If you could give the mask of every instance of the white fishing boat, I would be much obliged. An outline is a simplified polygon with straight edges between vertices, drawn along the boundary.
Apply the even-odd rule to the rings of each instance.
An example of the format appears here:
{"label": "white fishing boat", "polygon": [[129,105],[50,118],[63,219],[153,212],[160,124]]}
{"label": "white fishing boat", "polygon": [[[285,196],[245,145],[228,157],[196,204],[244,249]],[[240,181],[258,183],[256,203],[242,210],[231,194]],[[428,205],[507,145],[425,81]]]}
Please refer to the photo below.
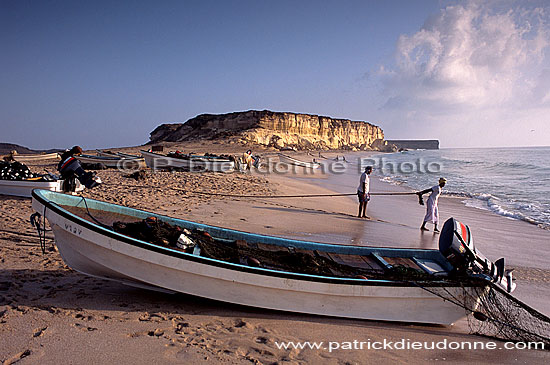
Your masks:
{"label": "white fishing boat", "polygon": [[102,165],[108,168],[130,169],[138,169],[146,166],[144,158],[138,157],[109,156],[100,156],[88,155],[82,154],[84,155],[74,155],[82,164],[87,164]]}
{"label": "white fishing boat", "polygon": [[138,155],[134,155],[121,152],[116,152],[100,150],[96,150],[98,156],[105,157],[112,157],[121,158],[119,157],[126,158],[133,158],[142,159],[142,157]]}
{"label": "white fishing boat", "polygon": [[[35,189],[32,205],[37,214],[44,214],[53,232],[59,252],[68,266],[84,274],[108,279],[138,287],[171,292],[179,292],[236,304],[278,310],[329,316],[407,322],[450,324],[464,317],[478,305],[479,295],[464,295],[472,290],[479,294],[495,279],[480,270],[474,281],[451,278],[456,269],[447,258],[459,262],[455,257],[460,256],[467,261],[467,254],[461,255],[454,245],[458,241],[454,236],[461,230],[454,219],[445,226],[441,237],[445,237],[440,250],[418,249],[403,249],[326,244],[267,236],[211,226],[165,216],[100,201]],[[136,222],[144,220],[167,223],[199,234],[206,240],[184,249],[160,246],[119,233],[112,228],[115,221]],[[270,266],[251,256],[240,261],[215,258],[210,254],[212,247],[231,252],[259,252],[285,258],[273,262]],[[303,271],[306,261],[321,260],[330,268],[331,272],[312,274]],[[467,235],[460,238],[466,252],[473,250],[468,229]],[[438,289],[456,298],[458,305],[435,294]],[[295,261],[296,271],[275,266]],[[316,269],[325,270],[325,265],[318,265]],[[353,275],[354,271],[371,274]],[[507,279],[499,277],[499,282]]]}
{"label": "white fishing boat", "polygon": [[[0,180],[0,195],[4,195],[24,197],[31,197],[32,190],[37,189],[41,189],[58,192],[63,192],[63,180],[49,181],[27,180]],[[85,188],[77,180],[76,192],[81,191]]]}
{"label": "white fishing boat", "polygon": [[12,156],[15,161],[22,162],[36,162],[55,159],[59,159],[59,154],[57,153],[51,153],[47,154],[13,154]]}
{"label": "white fishing boat", "polygon": [[278,155],[281,163],[303,167],[312,169],[316,169],[320,167],[322,165],[314,160],[311,162],[307,162],[301,161],[286,155],[279,153]]}
{"label": "white fishing boat", "polygon": [[163,169],[180,169],[192,171],[230,172],[235,170],[235,161],[225,158],[215,156],[185,155],[181,157],[172,157],[152,152],[142,150],[141,153],[145,160],[147,166],[154,170]]}

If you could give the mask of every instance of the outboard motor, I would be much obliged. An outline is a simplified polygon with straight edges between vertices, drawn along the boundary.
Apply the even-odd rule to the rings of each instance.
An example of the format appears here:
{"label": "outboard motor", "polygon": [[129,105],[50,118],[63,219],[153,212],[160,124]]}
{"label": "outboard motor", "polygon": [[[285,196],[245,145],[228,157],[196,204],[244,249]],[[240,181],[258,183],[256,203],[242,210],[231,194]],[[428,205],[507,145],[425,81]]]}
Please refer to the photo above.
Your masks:
{"label": "outboard motor", "polygon": [[465,225],[453,218],[449,218],[445,223],[440,234],[439,245],[439,250],[457,270],[466,269],[475,261],[475,249],[469,228],[469,227]]}
{"label": "outboard motor", "polygon": [[440,234],[439,245],[439,250],[457,271],[465,271],[469,270],[476,274],[481,274],[488,278],[509,292],[512,292],[517,285],[513,282],[511,270],[505,272],[504,265],[504,257],[493,263],[477,250],[474,245],[472,236],[469,227],[453,218],[449,218],[445,223]]}

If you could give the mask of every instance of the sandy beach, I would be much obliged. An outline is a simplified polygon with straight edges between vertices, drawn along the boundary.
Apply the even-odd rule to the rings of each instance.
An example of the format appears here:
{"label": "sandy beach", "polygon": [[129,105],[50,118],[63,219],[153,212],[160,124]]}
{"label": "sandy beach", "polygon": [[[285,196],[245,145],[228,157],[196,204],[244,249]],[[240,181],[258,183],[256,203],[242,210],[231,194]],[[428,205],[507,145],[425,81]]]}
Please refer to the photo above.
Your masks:
{"label": "sandy beach", "polygon": [[[36,234],[29,222],[31,199],[0,196],[0,360],[3,364],[70,363],[170,364],[175,363],[279,364],[432,363],[547,363],[550,359],[549,351],[496,349],[483,351],[453,350],[394,350],[340,349],[332,351],[313,349],[279,349],[276,344],[285,341],[351,342],[356,341],[490,341],[483,337],[470,335],[466,319],[452,326],[436,326],[342,319],[272,311],[233,305],[180,294],[161,294],[83,275],[67,267],[56,250],[50,232],[46,254],[42,254]],[[333,189],[335,176],[300,174],[149,172],[145,181],[134,181],[114,169],[97,172],[105,184],[82,194],[87,197],[208,224],[251,232],[323,242],[394,247],[437,248],[438,236],[431,232],[420,233],[419,226],[425,212],[415,196],[374,196],[368,207],[369,220],[356,218],[357,205],[354,197],[314,198],[238,198],[197,194],[192,191],[220,192],[229,195],[288,195],[350,193],[349,188]],[[550,315],[550,272],[547,251],[550,232],[524,222],[505,218],[483,210],[467,207],[457,197],[442,197],[440,203],[442,221],[453,216],[471,227],[477,247],[490,259],[505,257],[509,266],[515,268],[518,287],[514,295],[546,315]],[[386,183],[373,176],[371,192],[407,192],[407,188]],[[53,166],[30,165],[36,171]]]}

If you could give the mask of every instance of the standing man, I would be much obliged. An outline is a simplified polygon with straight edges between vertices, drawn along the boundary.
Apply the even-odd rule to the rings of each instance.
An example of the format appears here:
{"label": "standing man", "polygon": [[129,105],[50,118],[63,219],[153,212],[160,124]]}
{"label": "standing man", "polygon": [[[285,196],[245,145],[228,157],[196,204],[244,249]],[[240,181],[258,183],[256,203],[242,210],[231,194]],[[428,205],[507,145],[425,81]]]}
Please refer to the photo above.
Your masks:
{"label": "standing man", "polygon": [[362,174],[361,173],[360,182],[357,191],[359,202],[359,209],[358,218],[370,218],[366,214],[368,201],[370,200],[369,186],[370,182],[369,175],[373,170],[372,166],[367,166]]}
{"label": "standing man", "polygon": [[425,226],[427,222],[432,222],[434,225],[434,232],[439,232],[438,226],[439,220],[438,203],[438,199],[441,194],[442,189],[445,185],[447,180],[444,178],[439,178],[439,184],[429,189],[424,190],[416,193],[418,194],[420,203],[422,204],[422,195],[431,192],[431,194],[428,199],[426,208],[427,210],[423,223],[420,229],[423,231],[429,231]]}

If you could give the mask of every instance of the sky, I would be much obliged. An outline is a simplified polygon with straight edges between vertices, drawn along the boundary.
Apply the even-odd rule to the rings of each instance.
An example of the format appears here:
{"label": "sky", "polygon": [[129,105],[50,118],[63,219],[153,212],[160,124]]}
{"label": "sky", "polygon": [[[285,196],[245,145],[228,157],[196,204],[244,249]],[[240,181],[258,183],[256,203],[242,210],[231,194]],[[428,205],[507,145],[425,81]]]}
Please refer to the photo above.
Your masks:
{"label": "sky", "polygon": [[304,113],[371,122],[382,128],[387,139],[439,139],[442,147],[550,146],[550,2],[545,0],[453,1],[442,0],[330,1],[243,1],[101,1],[0,0],[0,142],[12,142],[36,149],[67,148],[79,143],[84,149],[139,145],[148,141],[150,132],[163,123],[181,123],[202,113],[225,113],[255,109]]}

